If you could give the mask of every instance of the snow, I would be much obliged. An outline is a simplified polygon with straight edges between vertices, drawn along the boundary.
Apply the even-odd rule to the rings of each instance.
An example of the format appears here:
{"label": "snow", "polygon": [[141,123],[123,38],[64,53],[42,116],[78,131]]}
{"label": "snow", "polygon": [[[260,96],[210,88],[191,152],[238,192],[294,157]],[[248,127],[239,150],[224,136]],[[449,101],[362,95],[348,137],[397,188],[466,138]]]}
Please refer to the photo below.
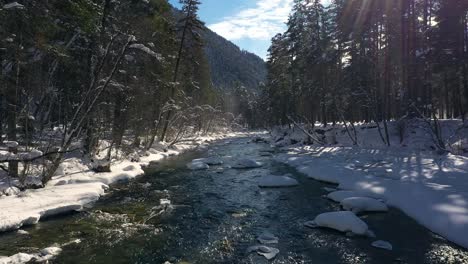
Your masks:
{"label": "snow", "polygon": [[291,187],[299,185],[298,181],[290,177],[291,175],[289,174],[287,175],[282,176],[272,175],[265,175],[261,177],[258,181],[258,185],[261,187],[271,188],[274,187]]}
{"label": "snow", "polygon": [[43,189],[35,190],[29,190],[21,193],[21,196],[14,196],[2,197],[0,200],[0,232],[18,229],[26,225],[36,224],[41,218],[71,211],[77,211],[82,209],[84,205],[88,204],[97,200],[104,192],[106,185],[102,183],[95,182],[93,183],[73,184],[58,186],[50,186]]}
{"label": "snow", "polygon": [[346,210],[352,211],[352,212],[356,214],[362,212],[384,212],[388,211],[388,206],[383,203],[375,199],[366,197],[350,197],[352,198],[347,198],[341,201],[341,206]]}
{"label": "snow", "polygon": [[204,170],[209,169],[209,165],[205,163],[198,161],[195,160],[187,164],[187,167],[188,169],[196,171],[197,170]]}
{"label": "snow", "polygon": [[159,54],[153,51],[149,48],[147,47],[143,44],[133,44],[128,47],[132,49],[137,49],[142,51],[155,58],[159,60],[160,62],[162,59],[162,58],[161,54]]}
{"label": "snow", "polygon": [[20,189],[16,187],[12,186],[13,187],[9,187],[3,190],[3,194],[7,196],[18,195],[16,194],[20,193]]}
{"label": "snow", "polygon": [[239,169],[243,169],[258,168],[262,166],[263,166],[263,164],[253,159],[240,159],[242,160],[238,160],[232,167],[232,168]]}
{"label": "snow", "polygon": [[[338,195],[328,195],[338,202],[351,197],[368,197],[382,200],[389,206],[397,208],[430,230],[461,246],[468,248],[468,209],[468,157],[451,154],[440,155],[432,149],[434,140],[427,130],[427,126],[419,120],[413,124],[407,125],[406,138],[401,145],[396,121],[389,124],[391,147],[384,146],[376,128],[367,128],[365,124],[357,125],[359,146],[352,146],[348,137],[339,130],[335,131],[338,145],[290,145],[282,148],[283,154],[275,155],[275,160],[289,165],[307,176],[328,182],[338,184],[338,189],[347,190]],[[443,138],[447,143],[468,139],[468,131],[460,120],[440,120]],[[280,137],[285,138],[285,128],[272,133],[271,143]],[[468,154],[460,149],[460,153]]]}
{"label": "snow", "polygon": [[[36,224],[43,218],[74,211],[79,211],[89,204],[98,200],[105,192],[109,187],[109,185],[120,181],[128,181],[144,174],[142,167],[149,165],[152,162],[161,160],[172,155],[177,155],[187,150],[194,149],[208,139],[212,140],[221,139],[237,136],[239,134],[232,133],[222,135],[215,135],[207,137],[199,137],[195,142],[187,144],[181,144],[177,146],[177,150],[167,149],[163,144],[159,143],[155,144],[155,148],[160,149],[161,151],[151,148],[147,155],[141,156],[139,162],[132,162],[131,159],[112,160],[112,172],[96,173],[91,170],[92,166],[92,162],[81,157],[68,156],[60,166],[53,178],[44,188],[33,190],[27,190],[11,196],[4,196],[0,197],[0,232],[14,230],[18,229],[24,226]],[[10,181],[0,174],[0,194],[9,188]],[[31,177],[28,181],[40,181],[40,177]],[[33,152],[29,155],[39,155],[39,152]],[[16,184],[15,180],[10,183]],[[161,200],[162,204],[167,202]]]}
{"label": "snow", "polygon": [[379,241],[374,241],[371,245],[374,247],[382,249],[389,250],[389,251],[393,250],[393,247],[391,243],[390,245],[390,243],[386,241],[378,240]]}
{"label": "snow", "polygon": [[348,211],[340,211],[338,212],[334,212],[324,213],[317,216],[313,222],[308,222],[304,224],[311,228],[314,224],[320,227],[330,228],[342,232],[350,232],[354,234],[361,235],[369,235],[369,229],[366,223],[363,221],[353,213]]}
{"label": "snow", "polygon": [[346,199],[354,197],[358,197],[361,196],[358,192],[352,191],[341,190],[339,191],[335,191],[328,194],[327,197],[329,199],[339,203]]}
{"label": "snow", "polygon": [[3,9],[7,10],[14,9],[24,9],[24,5],[20,4],[17,2],[14,2],[6,4],[3,6]]}
{"label": "snow", "polygon": [[24,253],[18,253],[12,256],[8,257],[0,257],[0,264],[20,264],[29,263],[32,261],[35,263],[48,263],[48,260],[50,260],[61,253],[62,249],[58,247],[49,247],[41,250],[37,253],[30,254]]}
{"label": "snow", "polygon": [[3,144],[7,147],[11,148],[15,148],[19,146],[18,142],[14,141],[3,141]]}

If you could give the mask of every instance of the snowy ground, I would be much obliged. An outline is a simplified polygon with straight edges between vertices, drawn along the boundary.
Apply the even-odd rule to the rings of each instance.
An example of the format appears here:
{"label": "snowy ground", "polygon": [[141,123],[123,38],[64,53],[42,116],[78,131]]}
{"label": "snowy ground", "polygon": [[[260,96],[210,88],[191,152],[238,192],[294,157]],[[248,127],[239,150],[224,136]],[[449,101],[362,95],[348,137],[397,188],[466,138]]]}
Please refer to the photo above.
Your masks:
{"label": "snowy ground", "polygon": [[[38,223],[41,218],[47,217],[72,211],[80,211],[87,205],[93,203],[103,195],[110,184],[120,181],[127,181],[145,173],[142,168],[152,162],[160,160],[170,156],[177,155],[187,150],[193,149],[214,140],[236,136],[237,134],[226,134],[213,136],[197,138],[196,141],[184,144],[179,144],[173,149],[168,149],[165,151],[158,145],[141,155],[138,162],[132,162],[130,158],[117,161],[114,161],[111,167],[112,172],[106,173],[96,173],[91,170],[92,164],[88,161],[75,157],[71,157],[65,160],[57,172],[54,178],[49,182],[45,188],[34,190],[29,190],[12,195],[0,197],[0,232],[18,229],[26,225],[32,225]],[[0,180],[0,194],[10,188],[10,183],[5,178]]]}
{"label": "snowy ground", "polygon": [[[427,228],[468,249],[468,158],[463,156],[450,154],[438,155],[431,147],[433,143],[429,134],[422,127],[412,126],[401,143],[394,129],[390,130],[392,134],[391,140],[393,144],[389,148],[382,145],[375,129],[363,129],[363,133],[358,135],[360,144],[354,147],[342,132],[334,132],[337,145],[315,146],[304,146],[299,139],[304,138],[304,134],[296,130],[279,129],[274,132],[271,139],[272,143],[282,147],[286,153],[275,156],[276,160],[292,166],[312,179],[337,184],[339,189],[356,191],[366,196],[381,199],[388,205],[398,208]],[[466,136],[460,136],[460,131],[467,130],[463,126],[460,130],[460,121],[448,121],[442,124],[446,142],[461,142],[466,141]]]}

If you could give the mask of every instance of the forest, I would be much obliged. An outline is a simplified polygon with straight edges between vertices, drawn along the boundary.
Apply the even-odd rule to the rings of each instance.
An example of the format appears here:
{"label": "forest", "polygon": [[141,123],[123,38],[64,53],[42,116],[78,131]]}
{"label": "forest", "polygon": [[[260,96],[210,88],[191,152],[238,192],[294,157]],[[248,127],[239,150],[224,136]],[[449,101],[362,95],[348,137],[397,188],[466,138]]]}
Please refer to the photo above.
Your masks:
{"label": "forest", "polygon": [[288,263],[392,264],[399,263],[446,264],[468,264],[468,0],[0,0],[0,264],[55,263],[99,264],[136,263],[188,264],[193,263]]}
{"label": "forest", "polygon": [[434,119],[465,118],[468,110],[468,2],[461,0],[402,0],[396,1],[336,0],[327,5],[315,0],[294,1],[293,10],[287,23],[287,30],[273,38],[268,57],[268,80],[258,107],[269,111],[262,113],[269,124],[290,124],[288,117],[313,124],[318,121],[323,124],[341,122],[386,122],[403,118],[421,118]]}
{"label": "forest", "polygon": [[[107,153],[105,159],[111,161],[114,149],[122,150],[128,154],[139,148],[149,149],[156,141],[166,141],[173,144],[192,134],[213,132],[218,129],[245,125],[239,115],[236,91],[255,88],[265,77],[265,64],[259,57],[244,51],[208,30],[197,16],[199,1],[183,1],[183,10],[176,10],[165,0],[137,1],[96,1],[90,0],[68,1],[24,1],[14,2],[1,0],[0,5],[0,59],[2,67],[0,78],[0,134],[4,147],[1,160],[9,165],[2,167],[13,179],[19,177],[22,186],[31,187],[44,185],[51,178],[66,154],[77,150],[92,158],[99,154]],[[238,59],[220,60],[208,55],[216,51]],[[27,183],[27,175],[42,174],[41,184],[35,181]],[[260,74],[245,75],[242,70]],[[227,92],[236,93],[234,96],[226,96]],[[18,162],[26,164],[18,169]],[[248,65],[239,68],[241,62]]]}

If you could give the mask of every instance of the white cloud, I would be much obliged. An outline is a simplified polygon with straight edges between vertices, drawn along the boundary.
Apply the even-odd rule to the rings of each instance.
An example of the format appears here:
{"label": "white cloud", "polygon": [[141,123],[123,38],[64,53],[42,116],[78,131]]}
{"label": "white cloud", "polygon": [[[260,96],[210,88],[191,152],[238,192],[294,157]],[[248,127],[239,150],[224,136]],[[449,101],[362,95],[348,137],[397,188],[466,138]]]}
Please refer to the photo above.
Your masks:
{"label": "white cloud", "polygon": [[237,40],[245,38],[260,40],[269,40],[277,33],[284,31],[284,23],[287,22],[288,16],[292,8],[293,0],[256,0],[256,6],[252,8],[248,8],[240,11],[236,14],[226,18],[221,22],[208,25],[209,28],[224,37],[230,40]]}

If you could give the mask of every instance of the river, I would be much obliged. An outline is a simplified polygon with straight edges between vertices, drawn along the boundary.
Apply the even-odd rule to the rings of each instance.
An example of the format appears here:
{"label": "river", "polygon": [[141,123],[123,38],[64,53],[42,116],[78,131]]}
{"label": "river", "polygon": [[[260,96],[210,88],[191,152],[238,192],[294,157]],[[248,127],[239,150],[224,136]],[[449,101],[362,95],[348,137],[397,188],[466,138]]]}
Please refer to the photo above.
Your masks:
{"label": "river", "polygon": [[[37,225],[25,228],[29,235],[20,235],[15,232],[0,234],[0,255],[11,255],[20,251],[26,252],[79,239],[82,243],[73,243],[63,248],[63,253],[49,263],[162,263],[259,263],[460,263],[468,258],[468,252],[432,233],[396,209],[392,209],[387,213],[364,215],[363,219],[377,235],[376,239],[364,237],[350,237],[332,230],[305,228],[302,223],[311,220],[320,213],[339,210],[339,206],[324,198],[327,193],[323,188],[332,186],[311,180],[284,165],[274,162],[272,158],[259,155],[263,151],[277,151],[263,143],[251,143],[249,138],[236,138],[213,143],[209,148],[193,151],[153,164],[146,169],[146,174],[129,183],[115,184],[103,198],[85,211],[47,219]],[[247,247],[257,244],[256,237],[266,231],[279,237],[279,244],[273,245],[281,251],[274,260],[269,261],[255,253],[246,254]],[[257,185],[258,176],[267,173],[281,174],[290,173],[300,182],[299,186],[291,188],[261,189]],[[213,166],[207,171],[190,171],[185,166],[191,159],[216,155],[222,158],[225,164],[220,166]],[[263,167],[250,170],[229,169],[228,165],[241,158],[253,158],[264,163]],[[370,244],[378,239],[391,241],[394,249],[390,251],[374,248]]]}

